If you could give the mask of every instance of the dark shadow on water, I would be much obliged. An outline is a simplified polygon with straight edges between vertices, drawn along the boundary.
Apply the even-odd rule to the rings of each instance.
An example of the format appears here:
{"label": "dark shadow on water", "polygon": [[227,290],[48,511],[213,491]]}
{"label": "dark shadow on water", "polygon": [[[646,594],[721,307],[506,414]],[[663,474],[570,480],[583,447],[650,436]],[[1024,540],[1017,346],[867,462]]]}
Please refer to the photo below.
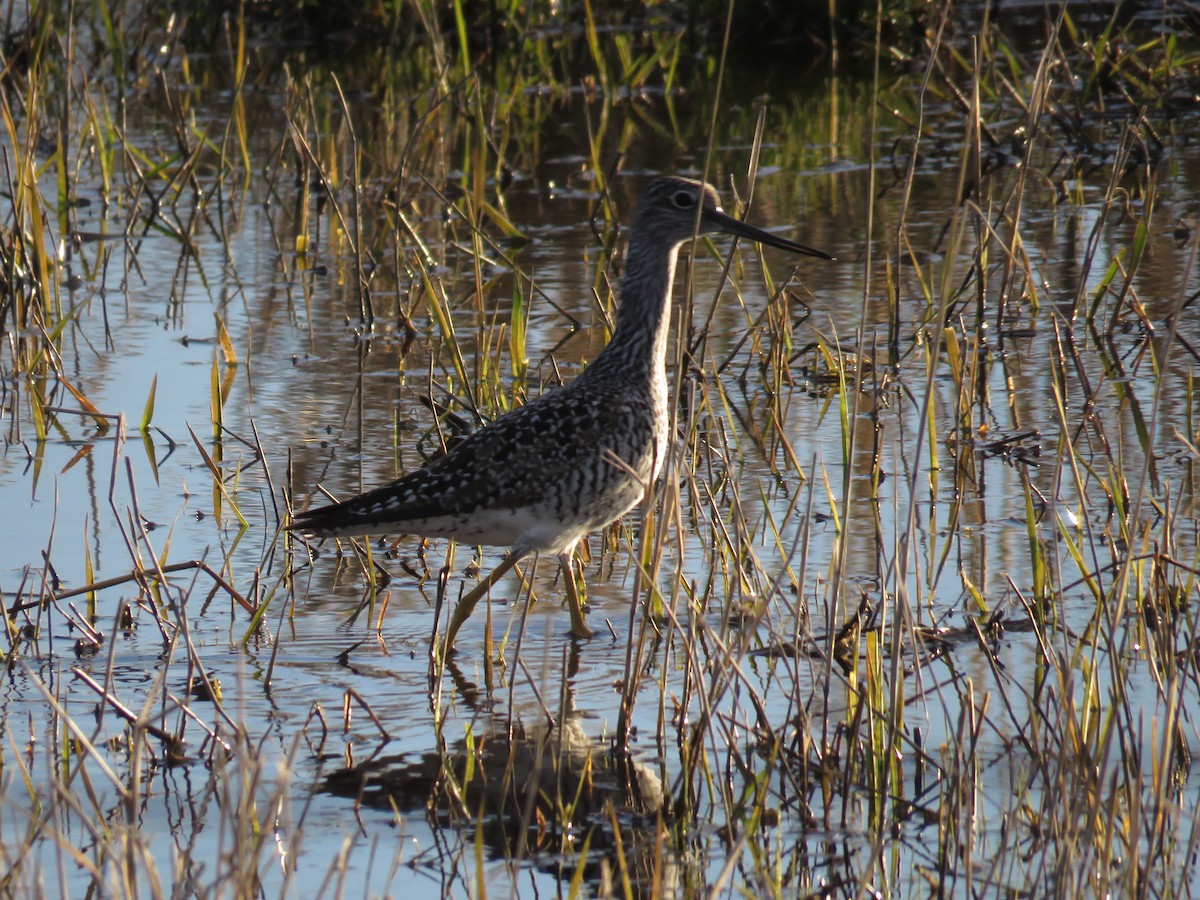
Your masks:
{"label": "dark shadow on water", "polygon": [[456,742],[443,752],[376,756],[356,765],[327,773],[318,790],[372,809],[426,814],[432,826],[461,834],[458,853],[471,856],[476,839],[480,837],[491,859],[531,865],[569,885],[582,865],[582,878],[602,893],[627,878],[637,896],[669,896],[677,891],[678,863],[672,851],[668,823],[663,819],[663,786],[657,773],[646,765],[612,751],[588,737],[576,718],[561,726],[526,726],[495,721],[489,731]]}

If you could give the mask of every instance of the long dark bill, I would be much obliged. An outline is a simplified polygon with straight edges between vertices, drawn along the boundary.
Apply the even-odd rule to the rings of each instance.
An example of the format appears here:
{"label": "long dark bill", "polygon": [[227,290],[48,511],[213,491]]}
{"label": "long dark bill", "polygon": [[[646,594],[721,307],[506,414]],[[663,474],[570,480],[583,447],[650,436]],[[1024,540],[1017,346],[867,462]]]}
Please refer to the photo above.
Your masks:
{"label": "long dark bill", "polygon": [[768,232],[734,218],[723,212],[708,212],[707,215],[716,227],[725,232],[783,250],[828,260],[836,260],[834,256],[825,252],[787,239]]}

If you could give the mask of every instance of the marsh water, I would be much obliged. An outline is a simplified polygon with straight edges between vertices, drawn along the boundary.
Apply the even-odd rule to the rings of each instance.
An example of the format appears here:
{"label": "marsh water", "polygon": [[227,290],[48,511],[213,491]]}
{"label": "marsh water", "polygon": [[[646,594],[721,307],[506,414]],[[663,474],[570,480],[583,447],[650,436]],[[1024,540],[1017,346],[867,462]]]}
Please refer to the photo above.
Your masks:
{"label": "marsh water", "polygon": [[[723,885],[757,892],[763,856],[786,860],[788,892],[921,891],[925,871],[949,871],[930,851],[939,822],[933,790],[908,797],[928,813],[892,820],[881,851],[877,801],[852,787],[843,806],[777,772],[765,778],[775,821],[739,838],[720,799],[745,793],[764,727],[785,735],[798,758],[809,754],[799,728],[830,753],[869,677],[828,666],[827,647],[866,597],[863,643],[888,648],[893,620],[945,641],[944,651],[895,647],[905,730],[952,771],[968,757],[976,807],[947,891],[969,892],[973,868],[1008,843],[1009,817],[1043,806],[1023,745],[1046,710],[1028,688],[1048,656],[1082,654],[1077,689],[1137,712],[1130,743],[1157,759],[1165,716],[1184,749],[1197,749],[1193,581],[1184,577],[1175,657],[1187,674],[1175,692],[1144,653],[1146,613],[1131,604],[1110,628],[1127,642],[1098,650],[1095,583],[1111,579],[1127,543],[1117,522],[1134,505],[1151,594],[1153,559],[1197,565],[1194,376],[1200,339],[1194,233],[1200,184],[1199,113],[1184,108],[1154,153],[1112,178],[1138,111],[1115,105],[1084,125],[1088,146],[1052,142],[1026,158],[1015,106],[985,110],[988,127],[1003,138],[984,167],[993,184],[1023,184],[1018,243],[1031,265],[1005,275],[1011,208],[991,208],[963,179],[964,133],[953,96],[925,99],[926,133],[913,139],[918,60],[881,105],[869,79],[809,73],[793,83],[730,72],[722,97],[643,90],[610,107],[580,89],[546,96],[532,138],[513,143],[495,199],[520,240],[487,220],[475,231],[454,168],[422,171],[420,153],[389,169],[399,135],[382,135],[377,92],[346,95],[365,161],[363,242],[377,251],[365,270],[374,319],[364,320],[353,251],[352,175],[343,168],[330,203],[295,139],[295,97],[264,78],[245,94],[247,164],[236,172],[195,170],[157,204],[119,202],[94,156],[73,157],[73,202],[46,225],[57,251],[61,331],[52,372],[38,381],[5,377],[0,485],[0,586],[6,607],[155,567],[201,560],[263,614],[258,624],[204,568],[171,572],[166,588],[125,582],[16,614],[0,704],[4,720],[2,842],[15,848],[44,820],[31,796],[79,753],[93,807],[133,822],[142,839],[136,882],[199,886],[249,864],[265,896],[565,895],[589,834],[588,890],[602,892],[619,852],[668,855],[672,889],[689,894]],[[758,153],[749,221],[835,254],[833,264],[742,246],[697,244],[677,282],[673,353],[683,425],[671,478],[681,487],[656,582],[673,614],[648,626],[638,574],[639,516],[590,541],[583,567],[594,639],[570,639],[557,567],[542,559],[526,584],[507,577],[460,633],[458,655],[432,679],[430,651],[444,565],[448,603],[503,553],[410,538],[372,542],[366,568],[347,542],[307,551],[280,532],[288,491],[297,507],[351,494],[419,466],[438,444],[437,406],[468,427],[574,376],[604,343],[620,266],[592,161],[599,146],[612,212],[626,222],[641,190],[657,173],[701,174],[716,102],[709,176],[732,206]],[[445,776],[551,721],[563,727],[518,767],[517,785],[537,784],[539,767],[586,763],[611,797],[539,847],[529,820],[498,830],[487,790],[464,793],[456,815],[436,800]],[[61,803],[50,812],[55,838],[30,842],[45,890],[75,896],[92,881],[102,824]],[[678,802],[685,736],[713,719],[695,831],[673,849],[637,846],[650,821]],[[147,159],[175,158],[172,113],[150,84],[123,121],[123,140]],[[182,759],[149,759],[124,743],[129,727],[76,673],[86,673],[137,715],[184,734]],[[649,633],[627,746],[642,799],[605,762],[616,743],[629,646]],[[232,118],[230,96],[196,90],[187,116],[192,135],[216,141]],[[321,160],[343,137],[334,90],[321,83],[306,137]],[[1180,764],[1170,794],[1173,840],[1192,842],[1200,781]],[[746,638],[737,680],[705,698],[707,656]],[[1042,577],[1056,584],[1051,647],[1026,627]],[[1080,876],[1013,859],[1007,872],[1036,871],[1057,888]],[[200,670],[220,683],[219,705],[189,688]],[[104,640],[91,647],[69,620],[91,619]],[[92,751],[66,740],[65,718],[80,724]],[[901,752],[904,778],[938,780]],[[43,196],[56,197],[54,166],[40,170]],[[1120,274],[1137,245],[1141,264],[1126,285]],[[243,858],[248,820],[259,856]],[[1108,495],[1120,471],[1131,494]],[[118,786],[138,782],[136,809]],[[345,772],[372,772],[371,791]]]}

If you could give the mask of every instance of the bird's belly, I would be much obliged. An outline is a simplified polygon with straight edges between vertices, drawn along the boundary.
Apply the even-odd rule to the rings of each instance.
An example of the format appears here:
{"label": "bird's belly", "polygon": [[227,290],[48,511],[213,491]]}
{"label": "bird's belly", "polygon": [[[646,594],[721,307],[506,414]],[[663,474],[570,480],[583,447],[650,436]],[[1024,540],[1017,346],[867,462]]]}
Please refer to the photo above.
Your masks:
{"label": "bird's belly", "polygon": [[620,476],[602,479],[600,483],[575,483],[573,479],[550,487],[537,502],[511,508],[487,508],[405,523],[410,533],[432,536],[452,536],[461,543],[512,547],[520,553],[557,553],[570,548],[586,534],[604,527],[636,506],[643,496],[651,468],[648,460],[639,473],[644,478],[636,479],[624,471]]}
{"label": "bird's belly", "polygon": [[585,535],[606,526],[636,506],[643,495],[642,486],[624,482],[588,497],[586,504],[572,504],[565,497],[562,503],[548,501],[510,510],[490,510],[473,515],[448,531],[459,541],[469,544],[483,544],[493,546],[509,546],[522,553],[557,553],[567,550]]}

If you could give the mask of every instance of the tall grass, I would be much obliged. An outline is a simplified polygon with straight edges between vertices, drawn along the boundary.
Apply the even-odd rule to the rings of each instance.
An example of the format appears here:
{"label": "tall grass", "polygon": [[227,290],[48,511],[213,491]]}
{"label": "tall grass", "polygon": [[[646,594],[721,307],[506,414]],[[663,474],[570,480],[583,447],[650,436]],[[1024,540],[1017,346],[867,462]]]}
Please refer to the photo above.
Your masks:
{"label": "tall grass", "polygon": [[[40,7],[6,39],[0,101],[0,322],[5,446],[28,457],[31,494],[45,488],[46,448],[71,447],[59,478],[95,468],[98,503],[85,522],[52,522],[41,556],[1,567],[10,683],[0,755],[0,886],[5,893],[208,894],[361,894],[363,836],[390,888],[417,872],[453,894],[556,889],[651,896],[735,890],[758,895],[1185,894],[1195,873],[1196,630],[1195,224],[1187,207],[1186,103],[1195,54],[1172,30],[1062,5],[1035,23],[1035,39],[971,9],[875,20],[868,78],[758,103],[735,62],[738,21],[707,47],[674,6],[629,29],[607,4],[570,5],[560,22],[518,5],[492,9],[410,3],[345,55],[260,40],[293,31],[253,9],[162,18],[150,6]],[[352,490],[416,466],[469,430],[578,372],[610,331],[636,170],[671,166],[710,172],[734,210],[782,227],[805,212],[806,241],[838,250],[840,266],[788,272],[774,255],[697,244],[677,287],[674,450],[664,480],[638,513],[592,537],[569,576],[588,588],[600,637],[578,646],[540,637],[533,601],[558,601],[562,584],[529,568],[504,582],[471,635],[483,652],[449,660],[437,653],[434,614],[486,568],[490,557],[442,543],[359,542],[307,552],[279,535],[287,508],[324,480]],[[184,439],[159,425],[177,399],[148,371],[131,412],[105,406],[106,370],[133,353],[116,310],[148,282],[163,322],[205,347],[205,416]],[[560,265],[586,302],[572,306],[530,260],[563,201],[587,205],[588,235]],[[298,347],[286,413],[267,410],[263,333],[285,329]],[[202,524],[151,522],[147,498],[177,491],[178,453]],[[266,264],[248,261],[240,230],[262,210]],[[324,839],[328,802],[362,827],[335,847]],[[305,617],[332,602],[339,626],[314,641]],[[420,717],[390,719],[393,692],[421,694]],[[157,241],[175,249],[174,273],[146,272]],[[212,300],[201,334],[190,306],[197,282]],[[387,839],[418,820],[429,846]],[[839,59],[863,53],[861,39],[837,35]],[[83,538],[98,528],[115,535],[121,552]],[[139,422],[140,446],[126,444],[126,421]]]}

